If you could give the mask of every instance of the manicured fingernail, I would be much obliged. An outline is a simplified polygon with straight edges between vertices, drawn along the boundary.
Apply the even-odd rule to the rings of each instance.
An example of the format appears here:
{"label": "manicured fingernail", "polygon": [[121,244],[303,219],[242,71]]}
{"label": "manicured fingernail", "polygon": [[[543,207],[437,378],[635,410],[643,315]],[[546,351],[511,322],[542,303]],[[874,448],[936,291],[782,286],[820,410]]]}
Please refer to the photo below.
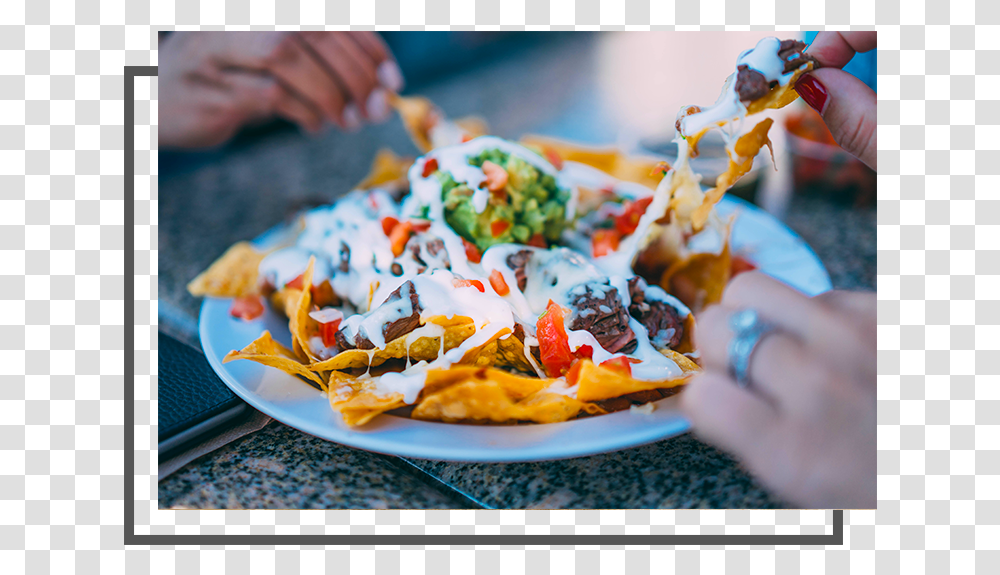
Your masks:
{"label": "manicured fingernail", "polygon": [[377,71],[377,77],[382,85],[391,90],[397,92],[404,86],[404,80],[401,71],[398,66],[394,61],[388,60],[378,66]]}
{"label": "manicured fingernail", "polygon": [[369,119],[375,122],[380,122],[385,120],[389,114],[386,91],[380,88],[375,88],[369,95],[366,104],[366,108]]}
{"label": "manicured fingernail", "polygon": [[352,131],[358,129],[361,124],[361,115],[358,106],[353,102],[348,104],[344,109],[343,115],[344,123],[347,129]]}
{"label": "manicured fingernail", "polygon": [[810,106],[822,114],[826,103],[828,99],[828,91],[823,85],[810,74],[806,74],[801,77],[796,84],[795,89],[802,99]]}

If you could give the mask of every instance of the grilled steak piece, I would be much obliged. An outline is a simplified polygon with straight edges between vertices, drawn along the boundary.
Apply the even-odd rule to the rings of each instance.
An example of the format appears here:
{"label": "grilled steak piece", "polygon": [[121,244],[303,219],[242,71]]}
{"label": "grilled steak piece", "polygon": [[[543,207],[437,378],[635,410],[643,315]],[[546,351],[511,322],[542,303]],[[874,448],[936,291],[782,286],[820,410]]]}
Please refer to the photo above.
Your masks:
{"label": "grilled steak piece", "polygon": [[629,316],[615,288],[605,284],[583,284],[571,290],[572,305],[575,309],[570,327],[573,330],[585,330],[591,333],[604,349],[612,353],[631,353],[637,348],[638,342],[634,333],[629,326]]}
{"label": "grilled steak piece", "polygon": [[676,310],[665,302],[653,299],[647,299],[645,294],[646,284],[641,278],[635,277],[630,279],[628,283],[630,302],[628,309],[629,314],[645,326],[647,330],[650,341],[655,348],[662,349],[666,347],[673,348],[679,344],[683,336],[684,330],[684,322]]}
{"label": "grilled steak piece", "polygon": [[350,273],[350,247],[346,243],[342,241],[340,247],[340,261],[338,267],[339,271],[346,273]]}
{"label": "grilled steak piece", "polygon": [[[391,321],[383,326],[382,331],[385,342],[390,342],[397,338],[407,334],[419,327],[420,323],[419,319],[422,308],[419,301],[419,297],[411,281],[407,281],[391,293],[384,303],[379,307],[388,306],[393,306],[404,297],[408,297],[411,311],[410,315]],[[342,351],[348,349],[374,349],[375,345],[365,336],[359,333],[353,342],[349,340],[341,329],[335,336],[338,346]]]}
{"label": "grilled steak piece", "polygon": [[769,93],[771,87],[763,74],[756,70],[750,68],[744,64],[739,64],[738,69],[735,89],[742,102],[750,102],[765,96]]}
{"label": "grilled steak piece", "polygon": [[820,67],[820,63],[811,55],[803,53],[806,47],[806,43],[799,41],[790,39],[781,41],[778,54],[784,63],[783,73],[788,73],[796,69],[806,62],[812,61],[815,69]]}
{"label": "grilled steak piece", "polygon": [[506,259],[507,265],[514,271],[517,282],[517,288],[523,292],[526,286],[527,279],[525,269],[532,256],[532,250],[521,250],[510,255]]}

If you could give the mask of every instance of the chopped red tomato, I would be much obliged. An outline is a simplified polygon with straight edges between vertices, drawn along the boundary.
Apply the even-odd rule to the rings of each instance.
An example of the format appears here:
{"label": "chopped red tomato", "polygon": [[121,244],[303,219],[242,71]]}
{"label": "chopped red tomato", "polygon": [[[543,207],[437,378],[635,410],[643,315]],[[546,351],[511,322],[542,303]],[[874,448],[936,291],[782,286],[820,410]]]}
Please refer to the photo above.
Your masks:
{"label": "chopped red tomato", "polygon": [[424,162],[422,177],[426,178],[434,172],[438,170],[438,162],[436,158],[431,158]]}
{"label": "chopped red tomato", "polygon": [[671,168],[670,164],[664,161],[660,161],[654,167],[649,174],[650,178],[656,175],[664,176]]}
{"label": "chopped red tomato", "polygon": [[491,285],[498,295],[504,296],[510,293],[510,290],[502,274],[499,270],[493,269],[489,277],[489,280]]}
{"label": "chopped red tomato", "polygon": [[547,160],[558,170],[562,170],[563,166],[563,160],[556,150],[550,147],[546,146],[543,151]]}
{"label": "chopped red tomato", "polygon": [[394,217],[390,216],[385,216],[381,221],[383,231],[386,236],[390,236],[394,228],[399,224],[399,220]]}
{"label": "chopped red tomato", "polygon": [[325,347],[333,347],[336,343],[336,335],[342,320],[340,319],[334,321],[320,324],[322,341]]}
{"label": "chopped red tomato", "polygon": [[491,223],[491,233],[494,238],[498,237],[504,233],[511,225],[509,222],[502,220],[496,220]]}
{"label": "chopped red tomato", "polygon": [[261,299],[258,295],[249,295],[240,297],[234,299],[230,311],[231,316],[240,318],[248,321],[256,318],[263,314],[264,308]]}
{"label": "chopped red tomato", "polygon": [[452,283],[456,287],[474,287],[480,291],[480,292],[485,293],[485,287],[480,280],[472,280],[455,278]]}
{"label": "chopped red tomato", "polygon": [[542,248],[547,248],[547,243],[544,237],[541,233],[536,233],[528,240],[527,245]]}
{"label": "chopped red tomato", "polygon": [[[482,169],[486,176],[486,181],[487,189],[492,193],[497,194],[503,191],[508,182],[508,174],[506,170],[499,165],[487,160],[482,164]],[[505,192],[502,196],[506,197]]]}
{"label": "chopped red tomato", "polygon": [[536,336],[539,342],[542,362],[547,374],[551,377],[557,377],[565,374],[572,364],[575,358],[569,346],[568,339],[564,324],[565,309],[550,300],[546,311],[539,318],[536,324]]}
{"label": "chopped red tomato", "polygon": [[757,265],[743,256],[737,255],[732,257],[731,264],[731,278],[741,273],[757,269]]}
{"label": "chopped red tomato", "polygon": [[469,134],[464,134],[462,137],[462,143],[465,143],[474,139],[474,136],[473,136]]}
{"label": "chopped red tomato", "polygon": [[579,346],[575,352],[575,356],[591,359],[593,355],[593,350],[592,346],[584,344],[584,345]]}
{"label": "chopped red tomato", "polygon": [[601,363],[600,366],[609,369],[622,372],[631,377],[631,364],[640,362],[638,360],[622,356],[612,358]]}
{"label": "chopped red tomato", "polygon": [[593,257],[600,257],[608,254],[618,249],[620,238],[618,231],[613,229],[597,229],[592,238]]}
{"label": "chopped red tomato", "polygon": [[401,222],[394,227],[389,237],[393,254],[397,257],[403,253],[406,243],[408,242],[413,230],[412,222],[408,221]]}
{"label": "chopped red tomato", "polygon": [[568,371],[566,375],[567,383],[571,386],[575,385],[578,383],[580,375],[584,362],[577,360],[572,365]]}
{"label": "chopped red tomato", "polygon": [[426,220],[410,220],[411,227],[414,232],[423,232],[428,230],[431,226],[431,222]]}
{"label": "chopped red tomato", "polygon": [[468,241],[463,238],[463,242],[466,256],[469,261],[473,263],[480,263],[481,259],[481,254],[477,247],[472,243]]}
{"label": "chopped red tomato", "polygon": [[652,197],[646,197],[633,202],[627,200],[624,205],[624,212],[615,218],[615,227],[622,236],[626,236],[633,233],[636,229],[641,218],[652,201]]}
{"label": "chopped red tomato", "polygon": [[304,272],[296,277],[285,284],[285,288],[303,290]]}

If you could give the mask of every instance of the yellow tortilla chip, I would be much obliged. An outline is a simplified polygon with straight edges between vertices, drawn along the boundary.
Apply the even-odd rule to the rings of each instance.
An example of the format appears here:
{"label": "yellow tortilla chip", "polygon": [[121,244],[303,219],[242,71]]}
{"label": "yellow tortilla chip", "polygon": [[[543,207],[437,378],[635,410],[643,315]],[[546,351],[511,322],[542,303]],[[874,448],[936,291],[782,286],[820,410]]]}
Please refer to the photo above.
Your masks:
{"label": "yellow tortilla chip", "polygon": [[394,393],[384,396],[374,393],[373,389],[375,384],[369,381],[352,384],[352,393],[340,395],[332,383],[328,394],[332,409],[340,413],[345,423],[350,426],[359,426],[367,423],[376,416],[390,410],[405,406],[404,396],[400,393]]}
{"label": "yellow tortilla chip", "polygon": [[[468,317],[464,323],[442,326],[439,334],[419,336],[421,328],[387,343],[384,349],[363,350],[357,349],[343,351],[329,359],[313,363],[311,368],[317,371],[340,370],[378,366],[391,359],[405,359],[409,357],[410,362],[431,361],[437,358],[441,352],[441,339],[443,335],[445,352],[458,346],[475,333],[475,325]],[[431,317],[426,324],[441,325],[437,322],[448,322],[442,317]]]}
{"label": "yellow tortilla chip", "polygon": [[578,162],[598,169],[620,180],[638,183],[654,189],[662,178],[663,172],[654,170],[659,163],[658,159],[627,155],[613,147],[598,147],[582,145],[554,138],[535,135],[526,135],[519,140],[523,145],[543,150],[552,150],[564,161]]}
{"label": "yellow tortilla chip", "polygon": [[[672,388],[686,383],[692,370],[686,371],[682,365],[678,364],[685,373],[681,376],[670,379],[650,381],[636,379],[619,370],[602,367],[589,360],[580,360],[582,364],[579,372],[577,398],[581,401],[587,402],[603,400],[641,391],[656,389]],[[694,362],[685,362],[685,366],[689,366]]]}
{"label": "yellow tortilla chip", "polygon": [[383,148],[377,152],[367,176],[354,187],[358,189],[367,189],[387,184],[405,183],[408,171],[415,158],[397,156],[391,149]]}
{"label": "yellow tortilla chip", "polygon": [[327,389],[326,382],[317,374],[311,371],[296,358],[295,354],[274,340],[268,330],[264,331],[260,337],[239,351],[231,351],[223,358],[223,364],[238,359],[246,359],[260,363],[267,366],[274,367],[287,373],[307,379],[315,383],[325,391]]}
{"label": "yellow tortilla chip", "polygon": [[392,94],[389,99],[390,104],[397,110],[407,131],[417,148],[423,153],[429,152],[433,148],[429,136],[429,130],[441,118],[441,114],[429,99],[417,96],[409,97],[403,97]]}
{"label": "yellow tortilla chip", "polygon": [[292,309],[286,308],[286,312],[290,320],[289,327],[293,340],[293,349],[295,353],[303,362],[314,363],[319,361],[318,357],[311,351],[309,344],[309,334],[315,332],[315,326],[310,329],[310,323],[315,324],[315,320],[308,316],[311,309],[311,295],[312,279],[315,261],[315,256],[310,256],[307,267],[302,277],[302,289],[299,293]]}
{"label": "yellow tortilla chip", "polygon": [[193,279],[186,287],[192,296],[238,297],[255,293],[257,289],[258,271],[259,266],[265,255],[247,242],[238,242],[232,246],[206,270]]}
{"label": "yellow tortilla chip", "polygon": [[501,423],[513,419],[514,403],[497,382],[488,380],[472,380],[453,385],[425,398],[413,411],[411,416],[416,419],[444,421],[450,423],[469,420],[490,421]]}
{"label": "yellow tortilla chip", "polygon": [[490,132],[489,126],[485,119],[477,116],[469,116],[456,119],[452,122],[473,138],[489,134]]}
{"label": "yellow tortilla chip", "polygon": [[706,253],[697,253],[673,263],[662,275],[660,285],[664,290],[678,298],[695,313],[707,306],[720,301],[731,274],[731,258],[728,237],[720,254]]}

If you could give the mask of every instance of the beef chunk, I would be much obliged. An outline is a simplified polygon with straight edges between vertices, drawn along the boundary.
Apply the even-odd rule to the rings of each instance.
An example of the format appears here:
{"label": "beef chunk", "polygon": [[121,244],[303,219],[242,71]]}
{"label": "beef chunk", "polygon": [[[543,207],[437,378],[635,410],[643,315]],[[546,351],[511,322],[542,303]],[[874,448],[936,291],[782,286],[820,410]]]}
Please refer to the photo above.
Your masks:
{"label": "beef chunk", "polygon": [[784,63],[783,73],[789,73],[798,68],[803,64],[812,60],[815,68],[819,68],[820,64],[813,56],[803,53],[807,45],[804,42],[789,39],[781,41],[778,54]]}
{"label": "beef chunk", "polygon": [[446,269],[451,269],[450,262],[443,240],[435,236],[427,234],[416,234],[407,242],[407,248],[412,256],[413,260],[418,264],[418,273],[424,273],[428,268],[435,269],[441,268]]}
{"label": "beef chunk", "polygon": [[593,334],[602,347],[612,353],[630,353],[636,349],[638,344],[635,334],[629,326],[629,316],[623,305],[616,289],[607,285],[584,284],[571,292],[572,304],[575,309],[570,329],[577,330],[585,330]]}
{"label": "beef chunk", "polygon": [[514,271],[517,282],[517,288],[523,292],[526,286],[527,279],[525,269],[532,256],[532,250],[521,250],[508,256],[506,260],[507,266]]}
{"label": "beef chunk", "polygon": [[766,96],[770,90],[770,86],[763,74],[751,68],[744,64],[739,64],[735,88],[742,102],[750,102]]}
{"label": "beef chunk", "polygon": [[651,342],[658,350],[666,347],[673,348],[679,344],[683,336],[684,324],[677,311],[671,306],[664,302],[651,299],[647,300],[645,296],[646,284],[640,277],[633,277],[628,283],[630,302],[628,313],[642,324],[647,330]]}
{"label": "beef chunk", "polygon": [[[420,323],[419,319],[422,308],[419,301],[419,297],[411,281],[407,281],[390,294],[382,306],[392,305],[393,303],[402,299],[404,292],[409,299],[412,312],[408,316],[397,319],[384,325],[382,330],[384,341],[390,342],[397,338],[407,334],[419,327]],[[338,346],[342,350],[356,348],[366,350],[375,348],[374,344],[367,338],[358,334],[354,342],[349,341],[343,331],[339,331],[335,336]]]}

